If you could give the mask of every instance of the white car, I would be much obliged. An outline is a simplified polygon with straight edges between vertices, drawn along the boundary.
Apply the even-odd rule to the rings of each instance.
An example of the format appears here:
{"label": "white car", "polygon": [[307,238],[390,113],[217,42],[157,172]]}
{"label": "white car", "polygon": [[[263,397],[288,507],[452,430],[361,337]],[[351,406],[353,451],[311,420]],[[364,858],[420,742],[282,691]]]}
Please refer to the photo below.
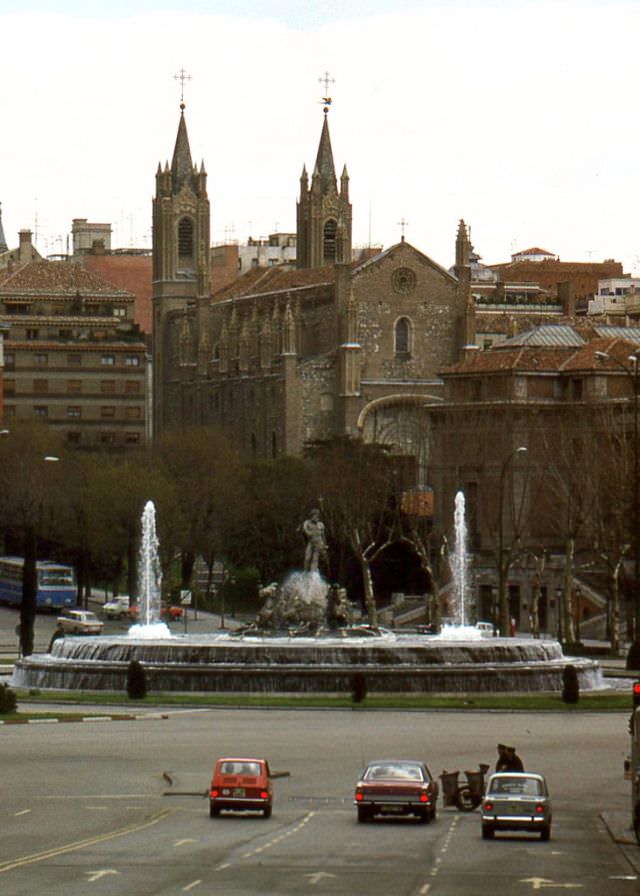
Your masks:
{"label": "white car", "polygon": [[65,634],[100,634],[105,624],[98,619],[94,613],[90,611],[70,609],[71,610],[64,610],[62,614],[57,617],[57,623]]}
{"label": "white car", "polygon": [[105,602],[102,609],[106,618],[113,619],[123,619],[129,615],[130,600],[128,596],[124,595],[114,597],[111,601]]}

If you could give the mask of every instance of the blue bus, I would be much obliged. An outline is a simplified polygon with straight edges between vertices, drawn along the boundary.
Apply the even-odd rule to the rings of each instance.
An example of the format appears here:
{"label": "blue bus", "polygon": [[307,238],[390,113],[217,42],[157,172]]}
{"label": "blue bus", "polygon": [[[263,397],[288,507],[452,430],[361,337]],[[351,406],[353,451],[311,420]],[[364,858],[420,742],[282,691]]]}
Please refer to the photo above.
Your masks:
{"label": "blue bus", "polygon": [[[74,607],[77,603],[77,594],[75,573],[73,567],[50,561],[37,561],[37,591],[36,606],[38,610],[58,610],[64,607]],[[22,557],[5,556],[0,558],[0,605],[20,606],[22,599],[22,580],[24,560]]]}

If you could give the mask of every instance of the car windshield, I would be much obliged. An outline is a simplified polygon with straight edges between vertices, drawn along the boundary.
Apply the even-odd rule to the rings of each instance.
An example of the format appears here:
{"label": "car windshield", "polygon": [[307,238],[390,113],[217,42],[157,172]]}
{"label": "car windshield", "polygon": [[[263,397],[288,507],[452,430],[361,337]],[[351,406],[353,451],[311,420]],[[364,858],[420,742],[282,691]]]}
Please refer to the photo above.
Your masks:
{"label": "car windshield", "polygon": [[493,794],[498,794],[534,796],[538,796],[543,794],[542,782],[536,778],[524,778],[523,777],[503,777],[495,779],[491,782],[490,791]]}
{"label": "car windshield", "polygon": [[220,767],[221,774],[226,775],[236,775],[256,777],[260,775],[260,763],[256,762],[243,762],[235,761],[233,762],[223,762]]}
{"label": "car windshield", "polygon": [[423,781],[423,775],[420,766],[416,765],[396,763],[376,763],[367,768],[364,775],[364,780],[369,781],[373,780],[392,779],[411,781]]}

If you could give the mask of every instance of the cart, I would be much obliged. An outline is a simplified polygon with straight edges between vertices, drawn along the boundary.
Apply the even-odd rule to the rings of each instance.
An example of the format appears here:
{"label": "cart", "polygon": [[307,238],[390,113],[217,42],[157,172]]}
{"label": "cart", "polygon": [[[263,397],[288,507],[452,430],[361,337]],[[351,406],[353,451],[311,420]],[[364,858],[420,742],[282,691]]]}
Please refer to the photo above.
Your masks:
{"label": "cart", "polygon": [[468,770],[464,772],[466,780],[461,782],[459,781],[460,770],[450,772],[444,769],[440,777],[442,788],[444,806],[455,806],[458,810],[468,812],[472,811],[480,804],[484,790],[485,776],[490,766],[486,764],[479,764],[478,770]]}

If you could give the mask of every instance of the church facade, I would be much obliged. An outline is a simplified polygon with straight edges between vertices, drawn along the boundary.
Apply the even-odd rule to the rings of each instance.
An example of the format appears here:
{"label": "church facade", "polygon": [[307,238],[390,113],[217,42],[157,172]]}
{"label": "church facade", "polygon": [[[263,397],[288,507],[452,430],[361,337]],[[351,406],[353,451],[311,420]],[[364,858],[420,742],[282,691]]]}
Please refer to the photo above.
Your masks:
{"label": "church facade", "polygon": [[153,247],[154,425],[156,438],[171,427],[195,424],[221,424],[248,458],[301,453],[306,442],[346,435],[386,444],[395,453],[418,457],[418,485],[428,484],[429,442],[424,405],[441,399],[442,384],[437,372],[458,360],[463,346],[473,342],[474,317],[471,302],[468,234],[462,221],[456,239],[456,264],[451,273],[404,240],[359,264],[351,260],[352,213],[346,165],[338,182],[335,172],[326,108],[312,177],[303,168],[297,211],[297,266],[253,269],[211,296],[208,260],[210,209],[204,168],[192,165],[183,107],[172,161],[157,169],[154,205]]}

